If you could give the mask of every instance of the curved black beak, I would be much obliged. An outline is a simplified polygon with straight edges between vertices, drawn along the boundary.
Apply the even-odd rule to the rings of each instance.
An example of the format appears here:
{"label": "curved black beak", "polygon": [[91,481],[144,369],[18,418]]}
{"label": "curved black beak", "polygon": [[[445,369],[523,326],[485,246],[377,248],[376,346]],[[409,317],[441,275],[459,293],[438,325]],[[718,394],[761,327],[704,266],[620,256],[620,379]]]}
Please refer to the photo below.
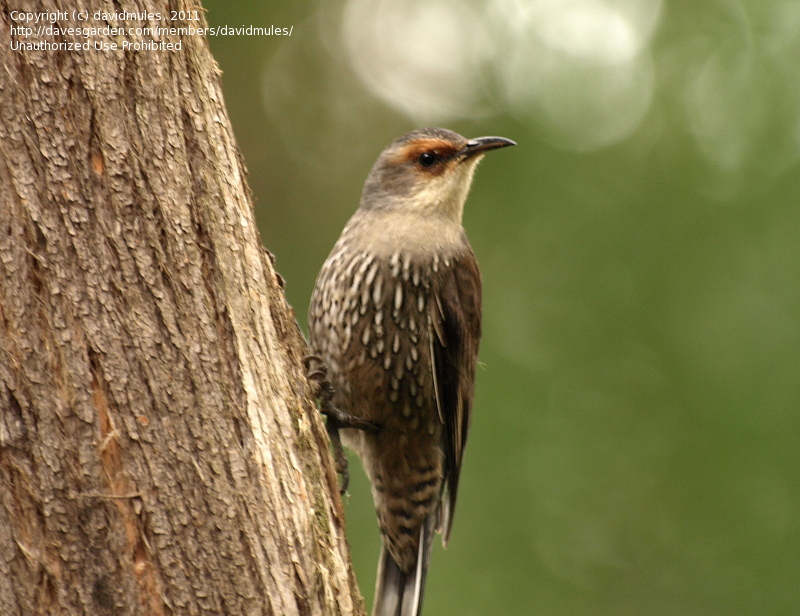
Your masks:
{"label": "curved black beak", "polygon": [[494,136],[487,136],[471,139],[469,140],[463,148],[456,153],[456,156],[461,156],[465,158],[469,158],[477,154],[484,153],[488,151],[500,148],[517,145],[516,142],[506,138]]}

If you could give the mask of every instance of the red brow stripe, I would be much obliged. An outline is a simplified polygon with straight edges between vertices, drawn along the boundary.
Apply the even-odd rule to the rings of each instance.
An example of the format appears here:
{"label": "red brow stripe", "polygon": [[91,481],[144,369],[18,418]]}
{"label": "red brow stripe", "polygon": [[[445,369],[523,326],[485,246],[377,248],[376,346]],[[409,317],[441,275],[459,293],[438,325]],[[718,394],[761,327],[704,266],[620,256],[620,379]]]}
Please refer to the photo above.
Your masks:
{"label": "red brow stripe", "polygon": [[423,138],[411,142],[401,148],[396,157],[395,162],[400,163],[416,160],[420,154],[429,151],[433,151],[445,158],[455,153],[459,148],[448,141],[439,139],[427,139]]}

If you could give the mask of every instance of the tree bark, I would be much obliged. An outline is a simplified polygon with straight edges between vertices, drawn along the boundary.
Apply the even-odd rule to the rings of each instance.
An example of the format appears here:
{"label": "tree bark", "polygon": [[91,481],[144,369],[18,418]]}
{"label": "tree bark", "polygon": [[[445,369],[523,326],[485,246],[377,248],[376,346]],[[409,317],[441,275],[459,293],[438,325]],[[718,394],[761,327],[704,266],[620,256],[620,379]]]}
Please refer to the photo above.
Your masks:
{"label": "tree bark", "polygon": [[[324,429],[310,398],[300,361],[306,346],[257,231],[243,164],[225,111],[218,70],[201,35],[47,35],[39,39],[11,33],[11,12],[68,11],[58,27],[205,26],[199,5],[161,0],[16,3],[0,1],[0,614],[150,614],[364,614],[344,535],[343,516]],[[176,51],[11,50],[12,41],[121,43],[158,40],[181,45]],[[161,21],[153,18],[95,22],[94,11],[161,13]],[[200,23],[169,22],[170,9],[200,11]],[[74,20],[72,10],[88,10],[89,23]]]}

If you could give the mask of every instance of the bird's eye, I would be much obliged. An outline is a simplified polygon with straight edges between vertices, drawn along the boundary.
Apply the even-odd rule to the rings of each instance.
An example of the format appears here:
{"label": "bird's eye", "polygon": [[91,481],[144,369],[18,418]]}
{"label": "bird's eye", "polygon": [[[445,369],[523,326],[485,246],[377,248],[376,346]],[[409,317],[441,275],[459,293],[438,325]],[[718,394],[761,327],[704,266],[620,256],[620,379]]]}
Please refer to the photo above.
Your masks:
{"label": "bird's eye", "polygon": [[434,153],[436,152],[428,151],[420,154],[418,158],[418,162],[421,166],[426,167],[430,167],[436,163],[439,157]]}

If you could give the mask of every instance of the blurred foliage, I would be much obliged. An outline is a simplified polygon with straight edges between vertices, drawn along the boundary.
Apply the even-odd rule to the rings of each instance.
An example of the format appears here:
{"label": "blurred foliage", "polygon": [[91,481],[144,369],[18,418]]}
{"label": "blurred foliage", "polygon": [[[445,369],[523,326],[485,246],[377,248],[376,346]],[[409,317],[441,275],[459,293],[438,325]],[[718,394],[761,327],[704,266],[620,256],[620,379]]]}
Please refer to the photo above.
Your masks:
{"label": "blurred foliage", "polygon": [[[292,37],[226,37],[208,41],[222,70],[227,105],[248,166],[264,243],[275,254],[301,325],[318,269],[358,201],[362,183],[376,155],[393,138],[419,125],[437,123],[470,136],[497,134],[515,139],[520,146],[490,155],[479,169],[464,220],[483,269],[485,326],[475,412],[451,546],[434,554],[426,601],[427,614],[588,614],[787,615],[800,613],[800,77],[800,1],[516,0],[389,3],[385,0],[337,2],[205,2],[211,25],[294,26]],[[367,483],[355,470],[348,509],[348,533],[362,590],[370,603],[379,539]]]}

